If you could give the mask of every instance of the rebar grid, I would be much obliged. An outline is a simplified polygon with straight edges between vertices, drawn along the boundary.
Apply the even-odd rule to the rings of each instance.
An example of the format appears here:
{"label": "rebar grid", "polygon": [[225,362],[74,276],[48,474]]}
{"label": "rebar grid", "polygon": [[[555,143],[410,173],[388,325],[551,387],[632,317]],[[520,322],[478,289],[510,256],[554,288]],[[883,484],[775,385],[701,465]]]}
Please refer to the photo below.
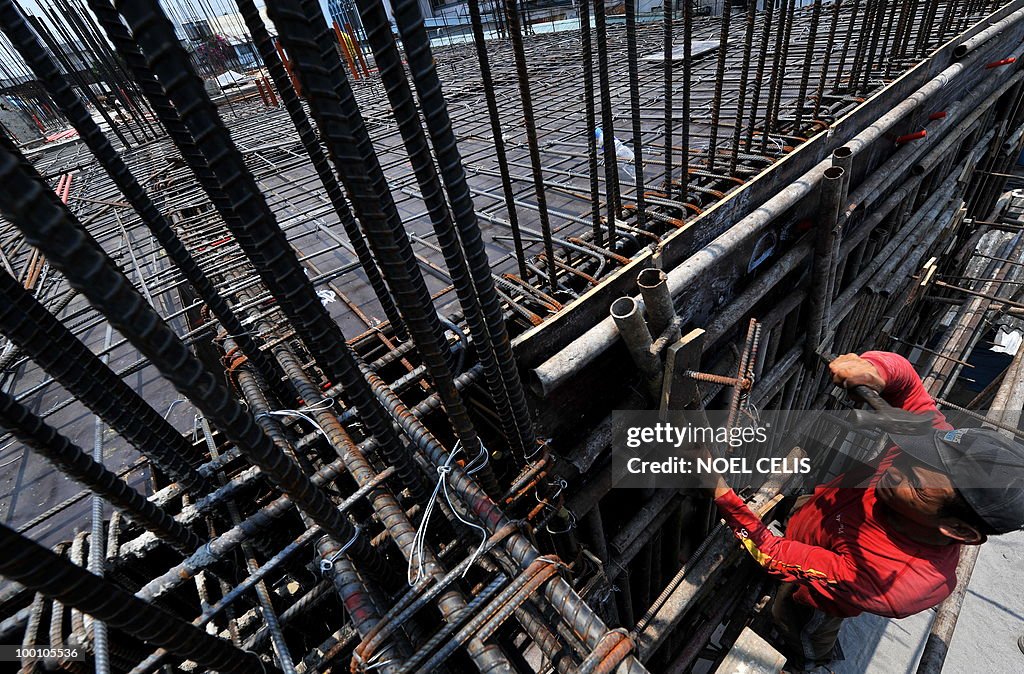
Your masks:
{"label": "rebar grid", "polygon": [[[1000,3],[863,3],[795,7],[779,0],[773,14],[747,15],[734,7],[728,28],[717,18],[674,16],[676,33],[730,46],[673,66],[667,97],[662,62],[631,59],[627,27],[598,5],[593,91],[605,140],[594,148],[605,170],[587,160],[594,130],[585,119],[579,30],[522,39],[540,162],[531,161],[511,43],[486,40],[489,85],[480,79],[475,44],[452,45],[409,60],[416,100],[427,111],[427,63],[437,70],[458,148],[454,164],[465,171],[470,213],[453,195],[459,176],[441,175],[448,200],[424,200],[420,189],[441,188],[437,176],[417,175],[387,96],[379,73],[356,79],[357,61],[333,52],[366,126],[397,214],[425,285],[441,325],[419,331],[415,344],[385,317],[340,219],[345,215],[323,187],[287,113],[251,91],[219,106],[240,159],[288,244],[279,250],[243,249],[235,239],[244,197],[212,205],[213,193],[232,182],[225,173],[203,186],[167,139],[142,140],[157,122],[135,90],[125,93],[124,118],[106,121],[124,161],[244,328],[301,394],[274,393],[175,266],[125,198],[79,143],[28,152],[66,207],[127,275],[135,290],[245,406],[282,460],[296,466],[339,512],[317,514],[335,535],[296,555],[314,536],[296,537],[316,525],[292,505],[294,485],[247,464],[234,444],[166,384],[129,334],[101,344],[107,320],[45,259],[5,220],[0,235],[3,264],[13,278],[124,379],[204,457],[202,490],[155,469],[144,481],[122,437],[106,438],[107,469],[130,465],[136,485],[155,489],[156,517],[176,513],[163,533],[145,533],[132,520],[132,505],[109,523],[105,571],[112,581],[164,606],[185,623],[194,622],[241,649],[255,649],[268,669],[315,671],[351,658],[353,670],[408,670],[407,664],[447,660],[451,671],[532,671],[518,636],[525,633],[562,672],[607,656],[613,637],[605,624],[625,624],[648,608],[679,565],[680,535],[659,532],[653,521],[678,527],[683,507],[674,496],[663,500],[646,534],[624,530],[601,560],[629,569],[615,594],[604,572],[580,551],[608,548],[601,535],[576,536],[575,517],[593,517],[594,508],[568,507],[551,460],[543,442],[533,446],[533,421],[523,402],[507,417],[506,401],[519,386],[511,351],[497,353],[502,330],[517,335],[561,311],[645,248],[684,226],[844,115]],[[72,439],[84,433],[83,409],[39,354],[11,341],[1,355],[5,392]],[[376,429],[305,336],[280,300],[318,301],[345,334],[361,379],[395,431]],[[896,232],[934,221],[967,188],[948,178],[974,165],[941,160],[898,215]],[[188,644],[136,634],[92,603],[81,606],[114,627],[110,647],[114,670],[132,669],[157,645],[167,648],[140,670],[194,655]],[[1009,142],[1019,120],[1019,78],[977,100],[979,115],[964,103],[953,119],[972,131],[1005,120],[997,145]],[[824,326],[849,348],[868,343],[889,305],[874,299]],[[19,504],[15,488],[7,502],[7,524],[32,523],[32,537],[49,543],[65,536],[73,504],[46,518]],[[310,288],[272,294],[259,272],[274,253],[295,257]],[[849,278],[867,274],[876,251],[893,242],[871,234],[866,251],[850,244],[835,292],[859,291]],[[794,348],[776,338],[791,315],[764,322],[769,346],[751,367],[758,374],[780,370]],[[447,482],[450,495],[432,502],[413,482],[391,478],[397,451],[407,456],[418,482]],[[639,55],[662,51],[662,18],[638,16],[635,25]],[[54,479],[26,451],[0,454],[0,462],[18,462],[19,482]],[[801,381],[778,375],[751,395],[769,401],[796,394]],[[284,52],[303,96],[322,96],[303,79],[315,62],[290,52],[286,38]],[[425,127],[443,175],[444,121],[429,122]],[[180,526],[207,543],[181,557],[165,544],[181,540]],[[422,37],[413,6],[398,21],[408,47]],[[341,599],[346,617],[325,625],[310,609]],[[457,454],[471,423],[488,451]],[[4,594],[1,615],[25,597],[42,607],[52,605],[16,588]],[[642,200],[628,178],[638,156],[649,189]],[[458,238],[434,230],[448,207],[460,228]],[[131,30],[152,30],[146,10],[129,8]],[[487,497],[473,480],[484,456],[491,465]],[[483,232],[489,273],[465,239]],[[403,588],[406,567],[425,560],[429,572]],[[308,113],[329,145],[335,129],[325,128],[316,99]],[[616,647],[616,659],[625,671],[644,671],[638,660]],[[309,23],[315,3],[281,3]],[[509,180],[495,153],[493,131],[500,126]],[[884,270],[891,279],[921,257],[910,255]],[[997,187],[988,181],[973,206],[983,210]],[[472,287],[457,277],[462,254],[473,270]],[[1010,151],[989,157],[986,170],[998,172]],[[72,636],[90,646],[89,631],[71,621]],[[381,266],[384,281],[398,294],[395,269]],[[989,145],[956,137],[979,158]],[[426,608],[437,605],[452,621],[444,628]],[[201,126],[190,127],[196,146],[208,153]],[[474,328],[473,299],[490,314]],[[487,96],[493,96],[497,120],[484,117]],[[158,77],[165,88],[176,86],[170,67]],[[860,192],[862,209],[885,195]],[[634,161],[616,159],[619,143],[634,154]],[[11,566],[10,572],[31,585],[37,578]],[[521,31],[525,22],[514,17],[500,28]],[[406,322],[415,314],[407,301],[398,303]],[[414,540],[419,525],[427,534],[422,549]],[[441,513],[428,530],[424,511]],[[478,350],[493,349],[493,368]],[[45,586],[41,593],[77,601]],[[507,243],[520,236],[526,254]],[[313,40],[295,23],[296,38]],[[546,203],[537,202],[538,174]],[[806,376],[801,395],[814,393]]]}

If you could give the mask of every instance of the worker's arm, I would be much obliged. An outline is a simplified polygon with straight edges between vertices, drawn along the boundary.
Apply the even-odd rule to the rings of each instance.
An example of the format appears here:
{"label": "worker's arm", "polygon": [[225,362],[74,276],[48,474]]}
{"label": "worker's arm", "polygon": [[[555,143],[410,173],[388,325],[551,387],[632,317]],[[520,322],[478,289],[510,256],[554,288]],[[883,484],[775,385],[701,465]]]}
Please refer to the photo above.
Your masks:
{"label": "worker's arm", "polygon": [[790,540],[773,534],[762,521],[729,486],[724,477],[719,474],[711,491],[721,516],[752,557],[771,575],[785,581],[815,586],[823,592],[827,586],[836,586],[852,576],[846,558],[827,549]]}
{"label": "worker's arm", "polygon": [[851,582],[855,575],[847,558],[828,549],[791,540],[773,534],[732,489],[719,493],[717,489],[715,502],[722,517],[755,561],[771,575],[784,581],[811,586],[829,595]]}
{"label": "worker's arm", "polygon": [[917,414],[931,414],[933,424],[936,428],[945,429],[951,428],[944,416],[938,409],[934,400],[928,393],[916,371],[907,359],[895,353],[880,351],[869,351],[859,356],[855,354],[846,354],[838,357],[829,365],[833,380],[837,385],[847,388],[858,385],[865,385],[877,391],[889,404]]}

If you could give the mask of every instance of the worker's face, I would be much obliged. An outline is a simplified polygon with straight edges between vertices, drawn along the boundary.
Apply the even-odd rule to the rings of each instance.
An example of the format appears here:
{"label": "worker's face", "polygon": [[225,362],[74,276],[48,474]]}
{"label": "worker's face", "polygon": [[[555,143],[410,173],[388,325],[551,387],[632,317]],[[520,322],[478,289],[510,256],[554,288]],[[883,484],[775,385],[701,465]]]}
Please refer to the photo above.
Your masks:
{"label": "worker's face", "polygon": [[901,454],[876,483],[875,491],[877,499],[903,520],[905,525],[918,531],[936,534],[965,543],[979,542],[976,530],[957,518],[941,516],[945,504],[954,498],[956,494],[953,483],[946,474],[924,465],[905,454]]}
{"label": "worker's face", "polygon": [[901,515],[921,524],[925,524],[931,519],[937,517],[944,504],[955,495],[952,483],[946,475],[916,462],[905,454],[901,454],[880,478],[875,489],[877,498],[887,506]]}

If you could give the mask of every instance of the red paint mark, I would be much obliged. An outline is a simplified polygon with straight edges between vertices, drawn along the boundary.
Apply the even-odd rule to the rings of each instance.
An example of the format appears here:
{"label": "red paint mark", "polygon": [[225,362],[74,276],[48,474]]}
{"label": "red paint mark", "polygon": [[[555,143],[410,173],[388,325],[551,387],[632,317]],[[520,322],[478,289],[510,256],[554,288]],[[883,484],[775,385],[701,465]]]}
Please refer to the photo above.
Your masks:
{"label": "red paint mark", "polygon": [[985,65],[985,69],[991,69],[1008,65],[1012,64],[1016,62],[1016,57],[1009,57],[1000,60],[989,63]]}
{"label": "red paint mark", "polygon": [[902,144],[923,138],[927,135],[927,130],[921,130],[916,132],[908,134],[898,137],[895,141],[896,145]]}
{"label": "red paint mark", "polygon": [[209,244],[197,247],[197,251],[202,251],[222,245],[232,240],[232,236],[227,236],[209,243]]}
{"label": "red paint mark", "polygon": [[267,95],[270,100],[270,104],[274,107],[278,107],[278,100],[275,92],[269,80],[266,77],[262,77]]}
{"label": "red paint mark", "polygon": [[265,106],[269,106],[269,102],[264,91],[262,80],[258,78],[254,79],[258,92],[258,93],[262,101]]}

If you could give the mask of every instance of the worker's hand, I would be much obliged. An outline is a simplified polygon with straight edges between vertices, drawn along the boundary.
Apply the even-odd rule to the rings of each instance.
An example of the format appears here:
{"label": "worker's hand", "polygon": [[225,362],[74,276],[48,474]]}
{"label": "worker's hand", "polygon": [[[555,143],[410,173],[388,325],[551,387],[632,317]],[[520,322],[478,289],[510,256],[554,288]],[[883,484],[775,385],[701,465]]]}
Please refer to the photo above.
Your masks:
{"label": "worker's hand", "polygon": [[716,477],[716,484],[710,490],[713,498],[717,499],[732,490],[731,488],[722,475],[718,474]]}
{"label": "worker's hand", "polygon": [[[707,477],[702,487],[708,495],[715,499],[732,490],[722,474],[716,474]],[[695,459],[701,459],[710,460],[714,457],[708,445],[700,444],[690,448],[690,455]]]}
{"label": "worker's hand", "polygon": [[886,383],[872,363],[856,354],[850,353],[836,357],[829,366],[833,381],[836,385],[846,389],[860,385],[866,386],[880,393],[884,390]]}

